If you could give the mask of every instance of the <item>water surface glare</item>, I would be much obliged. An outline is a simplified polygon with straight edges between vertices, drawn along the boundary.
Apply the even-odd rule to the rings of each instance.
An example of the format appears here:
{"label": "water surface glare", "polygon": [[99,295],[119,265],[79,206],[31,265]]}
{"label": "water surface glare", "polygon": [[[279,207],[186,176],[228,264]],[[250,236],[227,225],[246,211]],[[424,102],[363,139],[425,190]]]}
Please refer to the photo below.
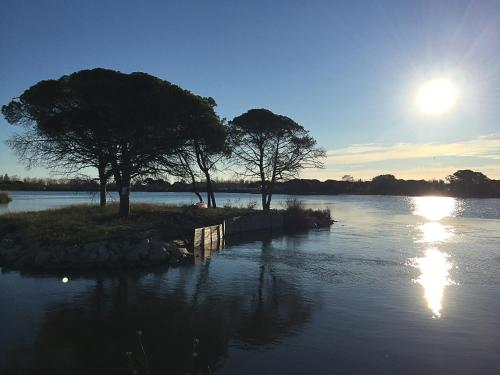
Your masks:
{"label": "water surface glare", "polygon": [[[325,196],[298,197],[310,208],[330,208],[337,222],[330,229],[285,236],[255,236],[250,241],[229,243],[224,250],[190,266],[143,271],[111,272],[84,275],[66,272],[55,275],[33,275],[3,270],[0,276],[0,374],[131,374],[131,365],[143,375],[144,351],[151,374],[217,373],[224,374],[498,374],[500,366],[500,199],[460,199],[440,197]],[[14,201],[2,212],[44,209],[75,203],[95,203],[94,195],[83,193],[13,193]],[[160,203],[194,203],[193,195],[185,193],[134,193],[133,201]],[[245,206],[259,197],[249,194],[218,194],[218,201]],[[273,206],[278,207],[289,197],[277,196]]]}

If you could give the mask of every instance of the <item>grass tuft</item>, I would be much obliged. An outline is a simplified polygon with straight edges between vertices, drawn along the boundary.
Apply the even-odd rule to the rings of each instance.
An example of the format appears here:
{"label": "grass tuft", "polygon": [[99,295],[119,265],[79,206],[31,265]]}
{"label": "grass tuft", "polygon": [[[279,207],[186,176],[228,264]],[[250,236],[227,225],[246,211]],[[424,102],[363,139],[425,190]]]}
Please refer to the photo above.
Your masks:
{"label": "grass tuft", "polygon": [[305,230],[311,228],[318,228],[329,227],[333,222],[330,210],[328,209],[320,210],[306,209],[302,201],[294,198],[286,201],[285,204],[285,228],[289,231],[294,231]]}

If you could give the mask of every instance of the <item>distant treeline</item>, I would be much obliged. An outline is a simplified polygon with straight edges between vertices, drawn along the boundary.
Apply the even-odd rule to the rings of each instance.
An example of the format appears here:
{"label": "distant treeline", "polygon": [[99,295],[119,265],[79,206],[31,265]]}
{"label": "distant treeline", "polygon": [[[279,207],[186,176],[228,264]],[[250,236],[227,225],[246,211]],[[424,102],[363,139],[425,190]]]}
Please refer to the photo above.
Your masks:
{"label": "distant treeline", "polygon": [[[480,172],[476,172],[468,170],[460,170],[449,176],[444,180],[408,180],[398,179],[389,174],[377,176],[368,181],[356,180],[346,175],[343,180],[331,180],[321,181],[314,179],[295,179],[277,183],[275,193],[281,194],[328,195],[351,194],[374,195],[406,195],[410,196],[427,195],[444,195],[462,197],[500,197],[500,180],[490,179]],[[64,179],[36,178],[20,178],[16,176],[0,175],[0,190],[49,191],[99,191],[99,183],[95,180],[82,178]],[[159,178],[145,178],[147,179],[133,181],[132,190],[137,191],[166,192],[193,192],[192,182],[178,181],[171,183],[165,179]],[[214,182],[214,188],[215,192],[260,193],[260,183],[255,181],[239,180],[216,180]],[[196,187],[198,191],[203,192],[206,185],[203,181],[199,181]],[[116,185],[111,181],[108,186],[109,190],[116,191]]]}

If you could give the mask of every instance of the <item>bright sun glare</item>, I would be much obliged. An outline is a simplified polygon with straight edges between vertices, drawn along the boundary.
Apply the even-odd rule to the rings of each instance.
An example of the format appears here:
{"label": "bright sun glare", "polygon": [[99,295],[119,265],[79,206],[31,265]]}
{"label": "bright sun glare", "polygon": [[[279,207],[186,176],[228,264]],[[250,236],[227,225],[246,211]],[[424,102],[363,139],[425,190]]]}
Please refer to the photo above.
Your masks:
{"label": "bright sun glare", "polygon": [[428,81],[422,85],[418,91],[417,98],[417,104],[419,108],[424,114],[437,115],[447,112],[452,109],[458,97],[458,90],[454,83],[450,80],[445,78],[439,78]]}

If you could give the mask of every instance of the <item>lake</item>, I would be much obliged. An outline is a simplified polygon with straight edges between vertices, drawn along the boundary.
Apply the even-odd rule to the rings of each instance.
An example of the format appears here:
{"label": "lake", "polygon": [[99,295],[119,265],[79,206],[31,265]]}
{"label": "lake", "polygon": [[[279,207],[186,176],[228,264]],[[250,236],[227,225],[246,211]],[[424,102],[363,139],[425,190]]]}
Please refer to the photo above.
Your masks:
{"label": "lake", "polygon": [[[314,230],[303,234],[279,236],[257,235],[245,242],[228,243],[222,251],[192,265],[144,271],[85,274],[32,275],[3,270],[0,276],[0,374],[130,374],[136,368],[139,374],[168,374],[198,373],[245,374],[499,374],[500,367],[500,199],[460,199],[439,197],[333,196],[301,196],[308,207],[330,208],[337,222],[328,230]],[[12,192],[13,202],[0,208],[1,212],[47,209],[70,204],[97,202],[97,195],[84,193]],[[195,201],[194,195],[186,193],[133,193],[132,201],[159,203],[189,203]],[[259,196],[247,194],[216,194],[220,205],[227,203],[244,206],[259,201]],[[274,206],[279,207],[289,196],[275,196]]]}

